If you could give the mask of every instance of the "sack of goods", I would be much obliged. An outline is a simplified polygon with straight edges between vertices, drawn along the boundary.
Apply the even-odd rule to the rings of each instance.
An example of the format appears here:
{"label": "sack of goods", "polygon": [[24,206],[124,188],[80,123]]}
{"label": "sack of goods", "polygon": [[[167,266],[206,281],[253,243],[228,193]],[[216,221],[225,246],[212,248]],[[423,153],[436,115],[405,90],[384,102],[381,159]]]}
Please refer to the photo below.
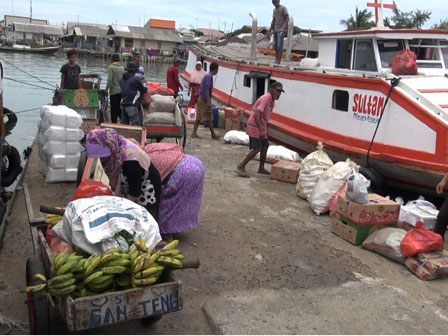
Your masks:
{"label": "sack of goods", "polygon": [[78,162],[83,148],[79,142],[83,138],[84,134],[80,127],[82,123],[82,118],[77,112],[65,106],[42,106],[40,113],[41,119],[39,123],[38,143],[39,157],[40,160],[39,165],[41,170],[46,176],[46,182],[65,182],[76,181]]}
{"label": "sack of goods", "polygon": [[323,145],[320,141],[318,144],[317,151],[310,154],[302,161],[302,167],[299,176],[297,185],[297,189],[298,196],[309,201],[312,193],[319,179],[333,164],[332,160],[328,156],[323,150]]}

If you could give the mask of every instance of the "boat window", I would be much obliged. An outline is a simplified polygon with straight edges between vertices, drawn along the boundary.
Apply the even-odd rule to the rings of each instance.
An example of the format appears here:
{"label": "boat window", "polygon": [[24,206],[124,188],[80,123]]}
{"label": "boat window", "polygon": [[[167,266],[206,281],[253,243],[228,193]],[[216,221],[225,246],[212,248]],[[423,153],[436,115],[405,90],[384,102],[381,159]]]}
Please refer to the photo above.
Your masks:
{"label": "boat window", "polygon": [[410,49],[416,54],[417,58],[417,63],[419,67],[424,68],[442,68],[442,65],[440,57],[439,45],[437,40],[429,39],[414,39],[409,42]]}
{"label": "boat window", "polygon": [[355,51],[354,69],[362,71],[377,71],[377,68],[373,46],[373,43],[371,39],[364,40],[356,40]]}
{"label": "boat window", "polygon": [[392,65],[392,61],[396,54],[400,51],[404,50],[405,48],[404,41],[402,40],[378,40],[378,46],[380,54],[381,62],[381,66],[384,68],[390,68]]}
{"label": "boat window", "polygon": [[440,43],[442,47],[442,52],[445,64],[445,67],[448,68],[448,41],[441,41]]}
{"label": "boat window", "polygon": [[208,65],[204,60],[203,64],[203,68],[206,73],[208,70],[207,71]]}
{"label": "boat window", "polygon": [[349,69],[351,68],[351,56],[352,50],[353,40],[338,40],[337,45],[336,66],[336,68]]}
{"label": "boat window", "polygon": [[349,93],[346,91],[340,90],[336,90],[333,92],[332,107],[333,109],[341,111],[348,112],[349,104]]}
{"label": "boat window", "polygon": [[250,88],[251,86],[251,79],[248,75],[244,75],[244,87],[246,87]]}

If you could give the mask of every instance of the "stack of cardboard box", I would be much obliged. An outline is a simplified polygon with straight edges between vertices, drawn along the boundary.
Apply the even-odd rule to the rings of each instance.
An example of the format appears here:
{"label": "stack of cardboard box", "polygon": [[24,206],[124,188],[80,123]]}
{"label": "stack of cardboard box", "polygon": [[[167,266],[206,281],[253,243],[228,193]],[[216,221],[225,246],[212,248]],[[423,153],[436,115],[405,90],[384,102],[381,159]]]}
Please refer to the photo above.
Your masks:
{"label": "stack of cardboard box", "polygon": [[387,227],[396,227],[400,211],[400,204],[376,194],[369,194],[369,203],[364,205],[348,201],[344,195],[340,195],[337,201],[336,212],[332,220],[331,231],[348,241],[356,245],[361,245],[366,238],[372,233],[380,229]]}
{"label": "stack of cardboard box", "polygon": [[226,107],[224,113],[226,122],[225,126],[225,130],[227,131],[234,130],[241,130],[242,111],[234,108]]}

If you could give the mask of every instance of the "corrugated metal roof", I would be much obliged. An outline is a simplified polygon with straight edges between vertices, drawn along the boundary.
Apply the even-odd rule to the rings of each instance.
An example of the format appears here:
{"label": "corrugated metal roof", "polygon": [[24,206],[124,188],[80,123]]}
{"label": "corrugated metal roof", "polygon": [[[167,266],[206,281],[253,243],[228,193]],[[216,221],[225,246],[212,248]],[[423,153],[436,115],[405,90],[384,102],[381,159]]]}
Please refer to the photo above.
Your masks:
{"label": "corrugated metal roof", "polygon": [[42,34],[58,36],[62,36],[64,35],[62,27],[53,26],[47,25],[42,25],[23,23],[14,22],[13,24],[14,28],[14,31],[19,32],[29,33]]}
{"label": "corrugated metal roof", "polygon": [[82,23],[68,22],[67,26],[68,28],[68,35],[86,36],[91,37],[106,37],[108,31],[109,25],[94,24]]}
{"label": "corrugated metal roof", "polygon": [[119,37],[150,40],[170,42],[181,43],[184,41],[177,32],[173,30],[158,28],[127,26],[127,30],[122,28],[124,26],[118,27],[120,26],[111,25],[107,34]]}

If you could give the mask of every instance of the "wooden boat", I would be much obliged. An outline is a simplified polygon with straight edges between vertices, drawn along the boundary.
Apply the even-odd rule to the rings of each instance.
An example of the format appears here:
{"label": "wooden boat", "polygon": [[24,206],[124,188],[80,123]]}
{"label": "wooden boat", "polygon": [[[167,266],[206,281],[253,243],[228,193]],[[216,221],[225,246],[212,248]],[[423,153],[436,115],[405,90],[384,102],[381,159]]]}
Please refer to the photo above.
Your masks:
{"label": "wooden boat", "polygon": [[[257,98],[266,93],[272,81],[280,81],[286,91],[276,103],[272,118],[269,123],[269,134],[272,139],[304,153],[314,152],[317,142],[323,142],[327,152],[335,162],[350,158],[365,168],[362,173],[372,180],[374,188],[381,189],[385,184],[426,194],[434,194],[436,186],[448,168],[448,30],[405,29],[399,30],[377,27],[370,30],[314,34],[313,37],[319,41],[319,59],[308,62],[283,61],[281,66],[273,64],[273,58],[259,53],[255,55],[256,47],[252,49],[234,47],[198,46],[191,50],[184,76],[187,80],[197,61],[202,60],[206,69],[215,61],[220,67],[215,82],[213,96],[225,105],[229,104],[246,111],[247,116]],[[391,63],[398,51],[410,49],[417,54],[418,75],[396,77],[392,74]]]}
{"label": "wooden boat", "polygon": [[30,53],[49,54],[53,54],[57,52],[60,48],[59,46],[49,47],[41,47],[33,48],[29,46],[23,45],[14,44],[13,46],[0,46],[0,52],[11,52]]}

